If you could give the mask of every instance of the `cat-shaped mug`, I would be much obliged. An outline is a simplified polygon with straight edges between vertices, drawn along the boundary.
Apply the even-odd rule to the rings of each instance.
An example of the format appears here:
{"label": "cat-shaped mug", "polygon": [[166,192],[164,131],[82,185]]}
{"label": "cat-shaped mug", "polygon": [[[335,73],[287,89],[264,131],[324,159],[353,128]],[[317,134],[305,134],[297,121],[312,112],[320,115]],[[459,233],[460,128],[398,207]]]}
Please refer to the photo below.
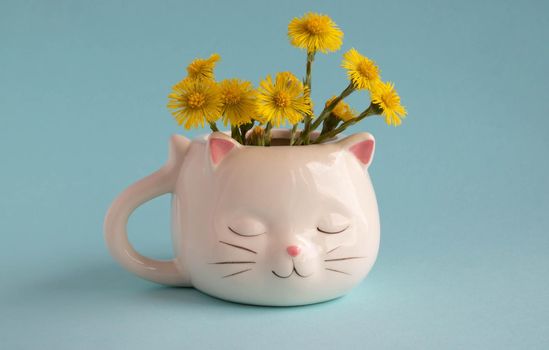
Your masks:
{"label": "cat-shaped mug", "polygon": [[[112,255],[124,267],[142,278],[162,284],[177,286],[192,286],[207,294],[226,300],[247,304],[281,306],[300,305],[321,302],[342,296],[365,277],[375,262],[379,247],[379,218],[376,198],[367,170],[372,160],[375,146],[374,137],[368,133],[359,133],[327,143],[303,146],[243,146],[224,133],[217,132],[191,141],[182,136],[171,136],[169,160],[160,170],[130,186],[113,203],[107,214],[104,227],[107,244]],[[139,205],[166,193],[172,193],[172,231],[174,258],[168,261],[155,260],[139,255],[128,241],[126,226],[130,215]],[[275,129],[272,137],[283,139],[289,136],[289,130]]]}

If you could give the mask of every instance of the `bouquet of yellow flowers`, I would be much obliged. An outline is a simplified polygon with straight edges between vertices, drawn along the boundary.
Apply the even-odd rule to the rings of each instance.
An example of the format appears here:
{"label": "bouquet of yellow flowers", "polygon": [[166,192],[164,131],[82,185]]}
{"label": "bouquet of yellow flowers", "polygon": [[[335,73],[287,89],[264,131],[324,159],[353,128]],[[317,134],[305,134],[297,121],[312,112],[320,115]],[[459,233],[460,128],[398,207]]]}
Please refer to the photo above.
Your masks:
{"label": "bouquet of yellow flowers", "polygon": [[[342,67],[347,70],[349,84],[340,94],[329,99],[320,113],[315,116],[311,99],[311,77],[312,65],[317,52],[326,53],[339,50],[342,44],[343,33],[330,17],[315,13],[308,13],[300,18],[295,18],[288,24],[288,35],[292,45],[306,50],[307,54],[305,75],[303,82],[290,72],[279,72],[273,77],[268,74],[264,80],[260,81],[259,88],[254,88],[251,82],[238,79],[229,79],[217,82],[214,75],[214,69],[221,56],[214,54],[206,59],[196,59],[189,64],[186,77],[175,85],[170,93],[168,106],[178,123],[187,129],[201,127],[208,123],[212,131],[218,131],[217,122],[221,119],[225,127],[230,126],[232,138],[245,145],[269,146],[271,142],[271,129],[287,124],[291,125],[289,145],[304,145],[321,143],[332,139],[350,126],[370,116],[379,115],[383,116],[389,125],[399,126],[406,113],[392,82],[381,81],[380,70],[374,61],[363,55],[353,48],[343,55]],[[370,95],[370,105],[360,113],[355,112],[343,99],[358,90],[368,90]]]}

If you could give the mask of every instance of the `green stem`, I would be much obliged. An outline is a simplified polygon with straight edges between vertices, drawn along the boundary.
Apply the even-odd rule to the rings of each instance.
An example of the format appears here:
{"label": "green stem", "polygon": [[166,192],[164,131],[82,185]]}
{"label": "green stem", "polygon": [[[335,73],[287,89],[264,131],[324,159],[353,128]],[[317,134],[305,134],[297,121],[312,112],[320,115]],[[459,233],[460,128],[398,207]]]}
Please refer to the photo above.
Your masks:
{"label": "green stem", "polygon": [[331,113],[329,117],[325,119],[324,123],[322,125],[322,129],[320,135],[322,135],[331,131],[337,127],[340,121],[340,119],[336,117],[332,114]]}
{"label": "green stem", "polygon": [[252,129],[254,124],[254,123],[253,119],[251,122],[246,124],[242,124],[240,127],[240,131],[244,144],[248,143],[247,142],[246,133],[247,135],[248,131]]}
{"label": "green stem", "polygon": [[337,97],[327,106],[324,109],[320,114],[318,118],[316,119],[312,125],[313,130],[315,129],[327,118],[337,105],[337,104],[351,94],[355,89],[352,83],[350,83],[341,93],[338,97]]}
{"label": "green stem", "polygon": [[243,144],[243,142],[241,134],[239,128],[235,126],[231,126],[231,137],[240,143]]}
{"label": "green stem", "polygon": [[311,87],[311,78],[312,78],[311,74],[312,68],[312,64],[314,60],[316,51],[311,51],[313,52],[308,52],[307,55],[306,71],[305,86]]}
{"label": "green stem", "polygon": [[325,140],[333,137],[347,129],[349,126],[353,125],[367,117],[373,115],[379,115],[381,111],[380,111],[378,106],[377,106],[372,103],[368,108],[356,117],[347,121],[343,122],[340,126],[326,133],[319,136],[313,143],[320,143]]}
{"label": "green stem", "polygon": [[[309,102],[311,98],[311,93],[312,87],[311,83],[312,75],[312,64],[314,60],[316,51],[312,51],[307,53],[306,73],[304,85],[306,90],[308,91]],[[310,115],[305,116],[305,123],[303,131],[304,136],[303,141],[305,144],[309,144],[309,136],[311,129],[312,115],[312,111]],[[312,109],[312,105],[311,108]]]}
{"label": "green stem", "polygon": [[218,132],[219,130],[217,126],[215,121],[213,122],[209,122],[210,128],[212,131],[213,132]]}
{"label": "green stem", "polygon": [[298,123],[294,124],[291,130],[290,141],[290,146],[294,145],[295,141],[296,141],[295,138],[298,125]]}
{"label": "green stem", "polygon": [[[326,106],[320,114],[315,120],[312,124],[310,130],[314,130],[318,128],[323,121],[328,118],[331,113],[340,101],[341,101],[352,93],[355,89],[351,82],[340,94],[340,95],[333,100],[330,104]],[[297,144],[303,144],[306,138],[309,138],[308,134],[306,137],[303,132],[300,138],[297,142]]]}
{"label": "green stem", "polygon": [[270,146],[271,144],[271,134],[272,124],[270,121],[266,124],[265,131],[265,140],[264,145],[266,146]]}

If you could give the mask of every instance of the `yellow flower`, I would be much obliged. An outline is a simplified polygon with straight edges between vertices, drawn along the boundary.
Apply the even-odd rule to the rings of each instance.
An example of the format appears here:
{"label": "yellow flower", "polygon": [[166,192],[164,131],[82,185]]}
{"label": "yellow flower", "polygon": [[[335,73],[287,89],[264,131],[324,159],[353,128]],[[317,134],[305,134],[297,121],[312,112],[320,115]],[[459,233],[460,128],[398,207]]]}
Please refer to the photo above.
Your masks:
{"label": "yellow flower", "polygon": [[252,130],[251,135],[253,137],[264,137],[265,133],[265,129],[259,126],[255,126]]}
{"label": "yellow flower", "polygon": [[205,79],[210,80],[214,80],[214,73],[213,71],[215,67],[216,62],[220,60],[220,56],[217,54],[213,54],[207,59],[201,59],[201,58],[193,60],[188,66],[187,69],[188,77],[195,80],[203,80]]}
{"label": "yellow flower", "polygon": [[288,35],[293,46],[305,49],[309,52],[313,52],[320,51],[324,53],[338,50],[342,44],[343,33],[333,21],[331,18],[325,15],[314,13],[307,13],[301,18],[296,18],[292,19],[288,26]]}
{"label": "yellow flower", "polygon": [[259,126],[255,126],[252,130],[248,136],[248,144],[261,146],[265,145],[265,129]]}
{"label": "yellow flower", "polygon": [[242,81],[238,79],[230,79],[220,82],[220,90],[222,105],[223,120],[225,127],[229,121],[232,126],[239,126],[251,122],[256,115],[256,110],[257,106],[256,102],[257,92],[253,87],[251,83],[247,81]]}
{"label": "yellow flower", "polygon": [[277,128],[287,120],[290,124],[295,124],[302,120],[304,115],[311,114],[311,107],[309,99],[305,95],[303,84],[292,74],[287,72],[277,74],[274,83],[270,75],[266,79],[260,82],[258,101],[258,113],[261,117],[258,119],[265,123],[269,121]]}
{"label": "yellow flower", "polygon": [[221,98],[217,84],[209,80],[198,81],[187,78],[174,85],[172,92],[169,96],[168,108],[173,109],[172,114],[180,125],[184,123],[184,127],[188,129],[199,126],[203,127],[205,121],[210,122],[214,122],[219,118],[221,111]]}
{"label": "yellow flower", "polygon": [[288,71],[284,71],[286,72],[281,72],[277,73],[277,77],[280,77],[280,79],[286,80],[299,83],[300,81],[294,74]]}
{"label": "yellow flower", "polygon": [[371,96],[372,103],[376,104],[382,111],[382,115],[385,116],[385,119],[388,125],[392,125],[397,126],[401,124],[401,118],[405,117],[407,113],[405,109],[400,102],[400,98],[394,88],[394,84],[390,82],[386,83],[378,83],[373,91],[372,89]]}
{"label": "yellow flower", "polygon": [[380,71],[375,62],[362,55],[356,50],[353,48],[344,54],[344,59],[342,63],[343,68],[347,69],[347,73],[355,88],[372,90],[380,81]]}
{"label": "yellow flower", "polygon": [[[356,117],[356,112],[352,110],[348,104],[341,100],[331,112],[334,116],[343,121],[347,121],[352,119]],[[335,95],[326,102],[326,106],[330,105],[336,98],[336,96]]]}

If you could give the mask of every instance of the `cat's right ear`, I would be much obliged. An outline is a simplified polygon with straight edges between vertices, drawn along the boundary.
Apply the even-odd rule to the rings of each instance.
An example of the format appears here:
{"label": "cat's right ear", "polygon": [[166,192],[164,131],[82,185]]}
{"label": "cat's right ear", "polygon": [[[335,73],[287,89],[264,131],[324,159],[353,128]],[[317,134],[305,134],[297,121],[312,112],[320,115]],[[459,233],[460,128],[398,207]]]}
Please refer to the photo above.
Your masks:
{"label": "cat's right ear", "polygon": [[375,147],[375,141],[374,137],[370,134],[366,132],[361,132],[347,137],[338,142],[341,146],[351,153],[360,163],[363,167],[367,168],[371,163],[373,158]]}
{"label": "cat's right ear", "polygon": [[208,152],[211,162],[214,167],[218,166],[228,155],[241,146],[237,141],[233,139],[229,136],[223,133],[219,132],[214,132],[209,136],[208,141]]}

